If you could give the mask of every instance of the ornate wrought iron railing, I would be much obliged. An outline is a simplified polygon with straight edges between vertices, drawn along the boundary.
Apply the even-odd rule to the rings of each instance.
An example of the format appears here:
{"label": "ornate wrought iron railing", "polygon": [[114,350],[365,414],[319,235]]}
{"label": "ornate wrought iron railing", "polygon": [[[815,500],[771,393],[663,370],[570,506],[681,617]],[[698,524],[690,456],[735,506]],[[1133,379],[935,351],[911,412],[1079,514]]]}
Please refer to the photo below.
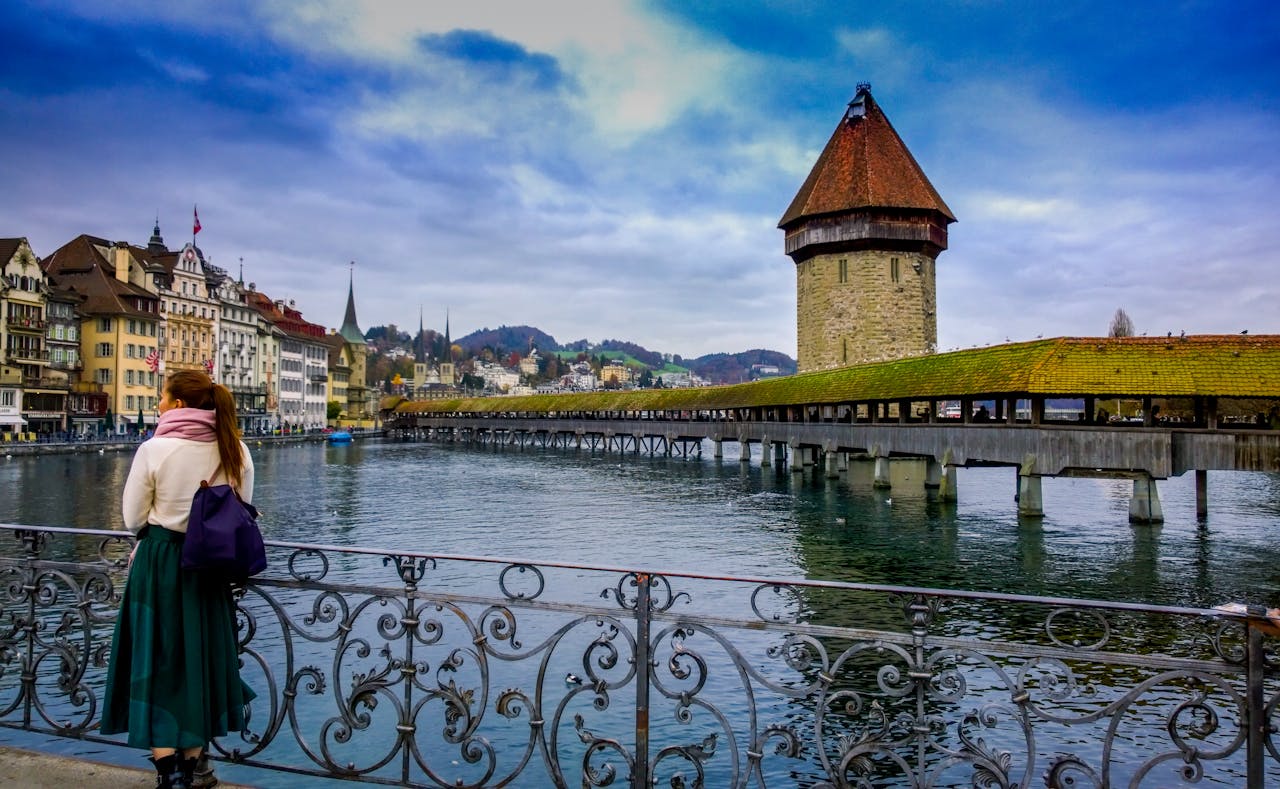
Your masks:
{"label": "ornate wrought iron railing", "polygon": [[[1273,731],[1280,699],[1270,622],[1258,608],[1239,615],[1199,609],[827,582],[731,577],[545,562],[271,542],[269,571],[237,592],[243,677],[257,692],[248,729],[213,744],[218,758],[300,774],[409,786],[1073,786],[1280,785],[1280,759]],[[132,538],[119,532],[0,525],[0,725],[108,743],[96,730],[113,623]]]}

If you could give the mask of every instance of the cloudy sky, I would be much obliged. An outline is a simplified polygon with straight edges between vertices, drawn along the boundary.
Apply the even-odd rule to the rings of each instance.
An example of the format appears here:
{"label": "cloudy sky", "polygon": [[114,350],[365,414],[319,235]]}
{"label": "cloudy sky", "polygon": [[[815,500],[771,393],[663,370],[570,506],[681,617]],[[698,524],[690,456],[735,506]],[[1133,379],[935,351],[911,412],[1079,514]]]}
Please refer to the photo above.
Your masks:
{"label": "cloudy sky", "polygon": [[939,261],[939,341],[943,350],[1044,336],[1104,334],[1117,307],[1128,311],[1140,333],[1280,333],[1280,237],[1280,7],[1272,2],[999,3],[968,0],[833,2],[470,0],[466,2],[179,0],[95,2],[7,0],[0,8],[7,49],[0,61],[0,237],[26,236],[41,256],[81,233],[145,244],[156,214],[171,248],[190,239],[192,204],[199,205],[205,254],[276,298],[294,299],[310,321],[340,325],[352,260],[360,322],[416,328],[421,305],[428,327],[441,328],[448,308],[455,337],[486,326],[533,324],[561,340],[619,338],[684,356],[762,347],[795,354],[795,272],[776,224],[837,123],[858,82],[865,82],[959,220]]}

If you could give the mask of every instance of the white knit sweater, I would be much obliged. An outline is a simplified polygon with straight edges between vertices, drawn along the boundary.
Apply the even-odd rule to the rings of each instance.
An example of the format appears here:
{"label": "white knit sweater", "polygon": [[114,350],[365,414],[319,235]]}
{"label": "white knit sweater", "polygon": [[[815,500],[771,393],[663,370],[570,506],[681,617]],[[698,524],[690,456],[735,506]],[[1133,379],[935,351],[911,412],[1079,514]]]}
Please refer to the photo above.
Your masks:
{"label": "white knit sweater", "polygon": [[[135,455],[123,492],[123,516],[125,527],[136,534],[148,523],[185,533],[193,496],[201,481],[209,478],[219,464],[216,442],[202,442],[167,436],[151,438],[140,445]],[[239,493],[246,502],[252,501],[254,483],[254,466],[247,447],[241,442],[244,465]],[[219,471],[215,484],[228,482],[224,473]]]}

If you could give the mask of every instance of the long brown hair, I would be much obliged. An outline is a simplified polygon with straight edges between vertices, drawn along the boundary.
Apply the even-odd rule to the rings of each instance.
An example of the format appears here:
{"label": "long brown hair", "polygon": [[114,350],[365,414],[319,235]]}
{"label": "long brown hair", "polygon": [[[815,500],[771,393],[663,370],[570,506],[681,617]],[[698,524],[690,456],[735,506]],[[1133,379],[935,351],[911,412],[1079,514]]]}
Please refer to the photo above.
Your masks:
{"label": "long brown hair", "polygon": [[212,381],[208,375],[195,371],[179,371],[169,376],[165,385],[171,400],[180,400],[188,407],[215,411],[215,434],[221,466],[228,480],[237,488],[241,485],[244,462],[240,440],[241,436],[238,426],[234,398],[227,388]]}

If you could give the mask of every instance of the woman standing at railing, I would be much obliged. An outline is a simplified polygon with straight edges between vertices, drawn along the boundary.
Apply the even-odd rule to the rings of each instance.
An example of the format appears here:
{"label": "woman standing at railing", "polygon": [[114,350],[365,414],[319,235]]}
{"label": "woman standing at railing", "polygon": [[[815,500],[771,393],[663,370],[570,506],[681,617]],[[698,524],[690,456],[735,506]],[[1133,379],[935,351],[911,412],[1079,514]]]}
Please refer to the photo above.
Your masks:
{"label": "woman standing at railing", "polygon": [[211,739],[245,728],[245,705],[256,695],[240,680],[233,601],[227,580],[181,569],[181,553],[193,496],[202,482],[221,475],[250,502],[255,478],[252,460],[238,433],[234,400],[229,390],[198,371],[181,371],[168,378],[159,405],[160,416],[155,437],[139,445],[123,493],[123,518],[126,528],[138,535],[113,639],[101,727],[103,734],[128,732],[128,745],[151,750],[159,787],[190,788],[197,760]]}

